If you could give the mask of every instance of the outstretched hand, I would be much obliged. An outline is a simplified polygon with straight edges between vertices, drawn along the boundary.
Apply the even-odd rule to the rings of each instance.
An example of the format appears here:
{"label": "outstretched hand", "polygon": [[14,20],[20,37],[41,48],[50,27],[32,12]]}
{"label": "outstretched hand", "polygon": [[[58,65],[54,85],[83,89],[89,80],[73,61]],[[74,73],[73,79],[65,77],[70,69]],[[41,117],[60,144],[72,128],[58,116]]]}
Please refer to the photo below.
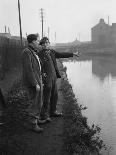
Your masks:
{"label": "outstretched hand", "polygon": [[73,55],[79,57],[80,55],[80,51],[76,51],[78,52],[74,52]]}

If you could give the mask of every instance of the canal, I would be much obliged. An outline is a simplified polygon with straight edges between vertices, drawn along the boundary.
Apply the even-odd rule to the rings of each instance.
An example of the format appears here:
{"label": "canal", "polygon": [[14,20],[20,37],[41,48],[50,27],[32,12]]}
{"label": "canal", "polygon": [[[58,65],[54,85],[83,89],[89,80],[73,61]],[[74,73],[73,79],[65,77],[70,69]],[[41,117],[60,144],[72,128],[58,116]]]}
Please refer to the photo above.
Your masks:
{"label": "canal", "polygon": [[111,56],[83,56],[78,59],[79,60],[73,61],[71,60],[63,63],[63,64],[67,69],[67,73],[68,79],[71,84],[76,97],[78,98],[78,102],[83,105],[87,106],[87,110],[84,110],[83,113],[88,119],[88,124],[91,125],[94,123],[95,125],[99,125],[101,129],[101,135],[100,135],[106,145],[108,149],[107,151],[103,150],[101,151],[102,155],[116,155],[116,58]]}

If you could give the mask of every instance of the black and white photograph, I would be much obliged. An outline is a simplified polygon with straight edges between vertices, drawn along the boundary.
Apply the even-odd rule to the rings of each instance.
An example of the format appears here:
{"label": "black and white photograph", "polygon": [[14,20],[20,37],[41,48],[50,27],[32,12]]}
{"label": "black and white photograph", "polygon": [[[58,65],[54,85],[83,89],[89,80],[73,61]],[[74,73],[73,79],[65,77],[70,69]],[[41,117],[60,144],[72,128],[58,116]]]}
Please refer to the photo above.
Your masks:
{"label": "black and white photograph", "polygon": [[0,0],[0,155],[116,155],[116,1],[114,0],[27,0]]}

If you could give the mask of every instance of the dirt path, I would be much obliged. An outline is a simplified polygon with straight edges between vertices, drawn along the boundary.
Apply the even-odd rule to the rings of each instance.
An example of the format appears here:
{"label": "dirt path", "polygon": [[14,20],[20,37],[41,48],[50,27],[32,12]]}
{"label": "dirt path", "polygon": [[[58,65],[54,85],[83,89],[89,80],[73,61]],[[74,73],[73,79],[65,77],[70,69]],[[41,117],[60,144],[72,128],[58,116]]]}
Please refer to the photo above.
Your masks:
{"label": "dirt path", "polygon": [[[8,135],[4,138],[3,136],[3,145],[2,149],[3,149],[0,153],[2,152],[2,155],[42,155],[67,155],[68,153],[64,150],[63,131],[63,118],[52,118],[52,122],[42,125],[40,126],[45,130],[41,133],[36,133],[28,129],[24,130],[20,130],[20,126],[18,132],[16,131],[17,129],[15,131],[11,131],[11,134]],[[58,92],[59,98],[57,106],[58,112],[62,112],[62,108],[63,100],[62,94],[60,90],[60,86],[61,82],[62,81],[58,80]],[[3,89],[4,93],[6,91],[5,87],[2,88],[5,88]],[[11,78],[11,83],[13,79],[14,78]],[[10,77],[14,76],[12,75],[8,76]],[[1,85],[3,86],[3,84]],[[4,82],[5,84],[5,81]]]}
{"label": "dirt path", "polygon": [[43,126],[44,130],[44,132],[40,134],[39,134],[29,131],[22,135],[21,138],[24,144],[24,146],[26,146],[24,150],[20,150],[19,155],[65,155],[65,150],[64,152],[63,147],[62,130],[62,120],[60,119],[54,119],[52,122]]}
{"label": "dirt path", "polygon": [[[64,149],[63,134],[63,118],[52,118],[52,122],[40,126],[44,128],[44,129],[43,133],[37,134],[39,133],[34,133],[33,131],[29,131],[25,133],[21,136],[21,138],[24,144],[24,146],[26,146],[23,151],[18,153],[20,155],[67,155],[67,154]],[[61,92],[59,90],[59,96],[58,107],[57,107],[59,112],[63,111],[62,110],[62,104],[63,100]],[[58,87],[60,87],[60,81],[58,81]]]}

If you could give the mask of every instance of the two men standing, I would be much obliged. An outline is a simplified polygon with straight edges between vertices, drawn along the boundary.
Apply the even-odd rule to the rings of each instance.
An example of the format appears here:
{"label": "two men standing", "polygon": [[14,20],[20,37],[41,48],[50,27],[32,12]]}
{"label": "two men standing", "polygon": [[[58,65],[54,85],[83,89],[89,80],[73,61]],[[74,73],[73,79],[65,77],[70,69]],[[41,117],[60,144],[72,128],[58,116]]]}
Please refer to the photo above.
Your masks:
{"label": "two men standing", "polygon": [[51,121],[51,117],[57,117],[62,116],[62,113],[58,113],[56,109],[57,101],[58,100],[57,83],[56,85],[57,78],[61,78],[57,65],[56,58],[66,58],[75,56],[79,56],[79,53],[59,53],[54,50],[50,49],[50,43],[48,38],[47,37],[43,37],[38,43],[37,39],[37,35],[33,34],[31,34],[27,36],[27,40],[29,44],[27,48],[24,50],[22,59],[23,61],[23,78],[24,84],[27,90],[30,94],[34,100],[33,104],[38,104],[39,108],[39,117],[38,121],[37,121],[35,116],[34,125],[34,131],[35,131],[39,132],[43,130],[37,125],[37,122],[44,122]]}

